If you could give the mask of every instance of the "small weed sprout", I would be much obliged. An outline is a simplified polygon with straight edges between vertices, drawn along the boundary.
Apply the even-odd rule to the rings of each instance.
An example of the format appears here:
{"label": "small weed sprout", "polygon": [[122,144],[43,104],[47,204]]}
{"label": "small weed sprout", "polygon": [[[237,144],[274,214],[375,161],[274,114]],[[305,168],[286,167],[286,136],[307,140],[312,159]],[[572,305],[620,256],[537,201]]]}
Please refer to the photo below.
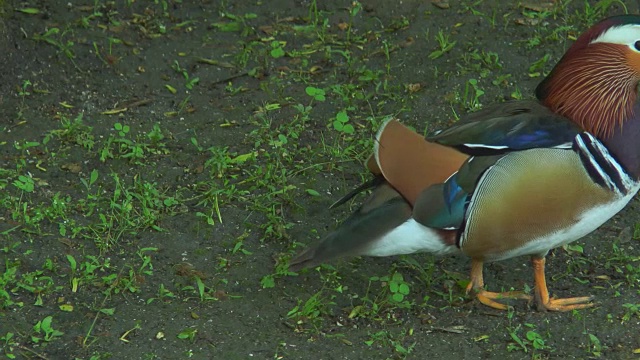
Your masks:
{"label": "small weed sprout", "polygon": [[53,316],[48,316],[33,326],[32,331],[31,340],[36,344],[42,341],[49,342],[53,340],[58,337],[62,336],[64,333],[53,328],[52,324],[53,320]]}
{"label": "small weed sprout", "polygon": [[428,57],[433,60],[437,59],[441,57],[448,52],[452,50],[456,43],[456,41],[451,41],[449,35],[444,34],[443,30],[439,30],[439,31],[435,38],[440,48],[430,53]]}

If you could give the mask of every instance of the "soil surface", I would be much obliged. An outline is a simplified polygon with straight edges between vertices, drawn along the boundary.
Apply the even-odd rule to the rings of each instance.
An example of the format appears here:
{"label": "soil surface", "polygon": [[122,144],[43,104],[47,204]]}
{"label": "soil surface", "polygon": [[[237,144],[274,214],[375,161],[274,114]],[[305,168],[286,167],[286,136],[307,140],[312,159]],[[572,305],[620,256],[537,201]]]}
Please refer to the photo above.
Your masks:
{"label": "soil surface", "polygon": [[[560,297],[594,295],[597,307],[566,313],[540,313],[524,301],[512,301],[513,310],[502,312],[484,307],[465,294],[470,262],[462,257],[435,258],[429,255],[348,259],[297,274],[287,271],[287,261],[309,243],[328,233],[363,200],[361,196],[335,210],[327,208],[368,176],[362,164],[373,145],[373,135],[384,119],[393,115],[425,135],[454,122],[460,115],[491,103],[532,97],[533,89],[580,33],[607,15],[638,12],[638,2],[594,1],[521,2],[436,0],[372,1],[229,1],[161,0],[83,1],[0,1],[0,46],[3,60],[0,84],[0,351],[6,358],[29,359],[545,359],[632,359],[640,357],[640,250],[637,199],[598,230],[577,242],[549,253],[547,275],[552,293]],[[518,258],[485,266],[485,280],[489,289],[531,291],[533,281],[528,259]]]}

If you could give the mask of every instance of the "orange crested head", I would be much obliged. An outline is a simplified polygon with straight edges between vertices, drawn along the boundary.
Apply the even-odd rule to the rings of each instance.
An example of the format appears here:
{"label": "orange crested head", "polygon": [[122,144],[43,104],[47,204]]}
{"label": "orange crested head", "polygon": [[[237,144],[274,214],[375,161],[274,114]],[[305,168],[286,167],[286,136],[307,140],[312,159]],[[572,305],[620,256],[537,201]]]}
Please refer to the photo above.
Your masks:
{"label": "orange crested head", "polygon": [[622,15],[608,18],[595,25],[580,36],[545,79],[537,86],[536,93],[539,100],[553,111],[570,119],[587,131],[602,139],[612,136],[616,128],[622,127],[623,123],[634,118],[634,106],[637,100],[638,83],[640,82],[640,15]]}

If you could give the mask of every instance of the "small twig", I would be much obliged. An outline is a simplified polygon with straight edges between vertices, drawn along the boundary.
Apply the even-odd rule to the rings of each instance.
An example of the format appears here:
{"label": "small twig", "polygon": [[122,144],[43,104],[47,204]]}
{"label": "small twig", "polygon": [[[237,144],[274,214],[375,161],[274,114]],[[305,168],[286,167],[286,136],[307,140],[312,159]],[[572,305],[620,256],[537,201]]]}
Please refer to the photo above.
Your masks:
{"label": "small twig", "polygon": [[131,108],[142,106],[149,104],[153,102],[153,99],[142,99],[124,105],[124,107]]}
{"label": "small twig", "polygon": [[27,347],[22,345],[18,345],[19,348],[28,352],[41,359],[49,360],[49,358],[39,353],[38,353],[31,349]]}
{"label": "small twig", "polygon": [[215,81],[212,84],[226,83],[227,82],[235,79],[241,77],[248,75],[248,72],[246,71],[235,75],[221,80]]}
{"label": "small twig", "polygon": [[464,333],[466,329],[464,326],[460,325],[456,326],[453,326],[445,328],[443,327],[432,327],[432,330],[436,330],[444,332],[460,334]]}
{"label": "small twig", "polygon": [[301,169],[296,171],[289,175],[290,176],[292,177],[297,175],[308,170],[318,166],[321,166],[329,164],[334,164],[347,163],[356,161],[355,159],[351,159],[349,160],[329,161],[317,163],[313,164]]}
{"label": "small twig", "polygon": [[23,120],[9,127],[9,129],[12,129],[19,126],[26,124],[28,122],[25,120]]}

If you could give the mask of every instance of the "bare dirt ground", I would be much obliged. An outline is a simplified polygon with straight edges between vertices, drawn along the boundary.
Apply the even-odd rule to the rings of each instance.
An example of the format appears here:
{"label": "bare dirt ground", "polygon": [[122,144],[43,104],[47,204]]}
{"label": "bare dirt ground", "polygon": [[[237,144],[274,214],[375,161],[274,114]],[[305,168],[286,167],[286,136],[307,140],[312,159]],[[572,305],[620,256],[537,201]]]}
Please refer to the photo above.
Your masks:
{"label": "bare dirt ground", "polygon": [[[571,246],[553,251],[547,260],[550,288],[557,296],[595,295],[598,307],[571,313],[539,313],[520,301],[511,312],[498,312],[481,306],[464,294],[470,262],[463,258],[436,258],[426,255],[379,259],[351,259],[297,274],[287,271],[287,260],[307,243],[329,232],[362,198],[331,212],[327,207],[367,176],[361,162],[368,156],[376,129],[387,116],[395,116],[425,135],[456,121],[456,117],[489,103],[532,97],[533,89],[580,33],[607,14],[638,13],[637,2],[607,1],[506,2],[498,1],[217,1],[163,0],[81,1],[0,1],[0,211],[0,351],[6,358],[29,359],[495,359],[632,359],[640,357],[640,250],[637,200],[596,232]],[[527,258],[519,258],[486,266],[485,275],[489,289],[531,290],[533,283]]]}

